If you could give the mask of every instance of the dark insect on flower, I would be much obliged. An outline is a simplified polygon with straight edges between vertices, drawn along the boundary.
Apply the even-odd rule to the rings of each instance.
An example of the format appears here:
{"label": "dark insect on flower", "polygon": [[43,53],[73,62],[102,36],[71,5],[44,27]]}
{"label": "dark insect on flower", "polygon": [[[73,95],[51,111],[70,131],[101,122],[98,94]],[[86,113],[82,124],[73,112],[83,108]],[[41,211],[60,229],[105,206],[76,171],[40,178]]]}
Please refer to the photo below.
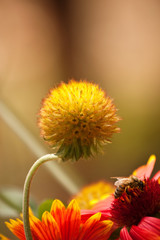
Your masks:
{"label": "dark insect on flower", "polygon": [[131,176],[127,178],[123,177],[116,177],[117,181],[115,183],[116,189],[114,194],[115,198],[119,198],[124,193],[122,192],[126,192],[129,196],[130,193],[129,190],[135,188],[137,188],[143,190],[144,184],[144,182],[136,177],[136,176],[131,175]]}

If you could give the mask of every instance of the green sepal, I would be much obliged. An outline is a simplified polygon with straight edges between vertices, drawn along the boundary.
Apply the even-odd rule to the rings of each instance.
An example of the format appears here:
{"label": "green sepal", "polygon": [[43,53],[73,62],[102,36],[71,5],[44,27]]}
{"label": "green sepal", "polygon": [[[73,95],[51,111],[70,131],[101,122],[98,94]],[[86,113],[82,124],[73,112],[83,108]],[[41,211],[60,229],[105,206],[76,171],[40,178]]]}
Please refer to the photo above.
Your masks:
{"label": "green sepal", "polygon": [[74,139],[72,144],[68,145],[69,144],[62,143],[62,144],[58,150],[57,153],[58,156],[62,158],[63,161],[71,160],[74,161],[78,161],[83,155],[83,150],[81,144],[80,139]]}

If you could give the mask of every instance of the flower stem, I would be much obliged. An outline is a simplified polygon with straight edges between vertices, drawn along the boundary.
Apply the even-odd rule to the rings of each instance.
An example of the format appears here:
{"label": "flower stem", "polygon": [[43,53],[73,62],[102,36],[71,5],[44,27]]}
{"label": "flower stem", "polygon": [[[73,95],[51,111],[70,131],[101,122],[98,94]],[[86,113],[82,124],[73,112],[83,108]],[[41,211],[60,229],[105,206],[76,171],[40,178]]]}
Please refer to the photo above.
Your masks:
{"label": "flower stem", "polygon": [[23,197],[23,211],[22,209],[23,215],[23,219],[24,229],[26,240],[32,240],[32,236],[30,227],[29,218],[29,198],[30,188],[31,182],[33,177],[40,165],[44,163],[45,162],[55,159],[59,159],[58,158],[56,155],[52,154],[48,154],[46,155],[45,155],[40,158],[33,164],[28,173],[24,184]]}

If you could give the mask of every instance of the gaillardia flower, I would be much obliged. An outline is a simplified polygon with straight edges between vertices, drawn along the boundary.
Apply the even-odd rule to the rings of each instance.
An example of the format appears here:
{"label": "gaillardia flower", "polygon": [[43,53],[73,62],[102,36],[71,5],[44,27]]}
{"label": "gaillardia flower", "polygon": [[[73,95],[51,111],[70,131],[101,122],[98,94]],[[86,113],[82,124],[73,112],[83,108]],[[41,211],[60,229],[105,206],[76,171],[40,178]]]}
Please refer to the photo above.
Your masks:
{"label": "gaillardia flower", "polygon": [[74,196],[74,197],[78,203],[80,209],[92,209],[95,205],[96,204],[101,200],[103,200],[109,196],[110,194],[114,192],[115,188],[111,183],[104,181],[100,181],[95,183],[94,183],[84,187],[78,194]]}
{"label": "gaillardia flower", "polygon": [[[113,225],[112,221],[108,220],[101,221],[101,213],[97,213],[89,218],[86,222],[82,223],[81,218],[80,209],[75,199],[71,201],[67,208],[63,205],[61,201],[57,200],[54,200],[51,208],[50,212],[47,211],[43,213],[41,221],[30,212],[30,223],[32,236],[33,240],[104,240],[108,239],[112,231]],[[18,239],[22,240],[26,239],[24,234],[23,223],[21,220],[17,219],[6,223],[7,226]],[[9,240],[9,239],[1,235],[0,236],[2,240]]]}
{"label": "gaillardia flower", "polygon": [[51,89],[49,94],[43,101],[42,106],[40,110],[39,125],[41,131],[41,135],[50,146],[57,149],[57,155],[63,159],[64,161],[69,159],[76,160],[82,157],[87,158],[100,149],[103,144],[111,141],[111,137],[113,133],[117,133],[120,129],[115,125],[120,119],[117,115],[117,110],[110,97],[106,96],[104,92],[100,89],[98,85],[82,81],[77,82],[72,79],[68,84],[64,83],[60,84],[57,88]]}
{"label": "gaillardia flower", "polygon": [[[100,211],[102,214],[102,219],[109,219],[113,221],[114,225],[117,229],[118,234],[120,230],[120,240],[149,240],[160,239],[160,175],[160,171],[157,172],[154,177],[150,179],[150,176],[152,172],[156,159],[153,154],[149,159],[146,165],[142,166],[135,170],[131,176],[136,176],[132,179],[131,183],[125,184],[124,179],[118,187],[118,196],[116,199],[113,194],[105,200],[99,202],[89,214],[89,210],[82,211],[82,219],[86,221],[89,216],[96,213]],[[110,237],[113,239],[119,238],[116,234],[116,238]],[[135,179],[135,182],[132,180]]]}

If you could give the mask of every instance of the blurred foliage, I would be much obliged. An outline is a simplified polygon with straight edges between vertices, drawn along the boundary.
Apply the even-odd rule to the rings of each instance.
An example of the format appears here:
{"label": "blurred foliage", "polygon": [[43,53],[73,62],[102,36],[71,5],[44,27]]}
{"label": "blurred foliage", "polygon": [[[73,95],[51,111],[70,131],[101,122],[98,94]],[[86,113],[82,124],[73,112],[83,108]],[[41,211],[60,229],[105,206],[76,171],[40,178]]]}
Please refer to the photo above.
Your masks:
{"label": "blurred foliage", "polygon": [[48,200],[44,200],[38,207],[38,218],[41,219],[44,212],[46,211],[50,212],[51,207],[53,200],[54,199],[46,199]]}
{"label": "blurred foliage", "polygon": [[[22,202],[23,194],[22,190],[21,190],[17,188],[10,188],[12,187],[6,188],[0,189],[0,217],[7,218],[12,218],[16,217],[20,215],[22,211]],[[33,212],[36,213],[37,209],[37,205],[32,196],[30,199],[30,206]]]}

